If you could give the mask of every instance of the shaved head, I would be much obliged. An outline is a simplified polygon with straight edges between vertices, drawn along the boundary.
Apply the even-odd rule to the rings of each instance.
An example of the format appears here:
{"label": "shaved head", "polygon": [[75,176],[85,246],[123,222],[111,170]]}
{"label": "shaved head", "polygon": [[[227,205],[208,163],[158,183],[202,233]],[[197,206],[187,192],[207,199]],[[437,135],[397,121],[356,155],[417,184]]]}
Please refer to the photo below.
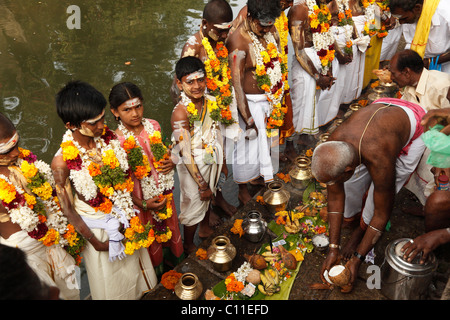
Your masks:
{"label": "shaved head", "polygon": [[347,166],[351,166],[357,154],[353,146],[343,141],[329,141],[321,144],[317,147],[315,149],[312,157],[311,168],[313,176],[320,182],[328,182],[335,179],[344,173]]}
{"label": "shaved head", "polygon": [[0,113],[0,140],[3,140],[12,136],[14,131],[16,131],[16,129],[14,125],[11,120],[4,115],[5,114]]}

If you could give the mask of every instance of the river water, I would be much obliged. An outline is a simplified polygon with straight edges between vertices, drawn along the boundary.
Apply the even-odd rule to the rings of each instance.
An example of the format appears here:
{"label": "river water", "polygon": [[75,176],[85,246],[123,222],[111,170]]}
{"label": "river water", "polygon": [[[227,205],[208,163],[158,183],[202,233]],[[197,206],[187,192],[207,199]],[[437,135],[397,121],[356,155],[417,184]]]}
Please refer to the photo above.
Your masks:
{"label": "river water", "polygon": [[[56,93],[70,80],[83,80],[93,85],[107,97],[112,86],[123,81],[135,82],[141,89],[145,99],[145,116],[156,120],[161,124],[165,138],[170,139],[170,117],[173,106],[170,98],[169,89],[173,79],[175,64],[187,39],[198,30],[204,6],[207,0],[103,0],[99,1],[77,0],[51,0],[45,1],[23,0],[0,0],[0,86],[1,112],[8,116],[15,124],[21,136],[21,147],[29,149],[49,164],[60,144],[65,128],[57,114],[54,99]],[[246,4],[246,0],[229,0],[235,17],[242,6]],[[107,112],[106,122],[113,130],[117,127],[111,114]],[[75,6],[80,11],[73,11],[71,6]]]}

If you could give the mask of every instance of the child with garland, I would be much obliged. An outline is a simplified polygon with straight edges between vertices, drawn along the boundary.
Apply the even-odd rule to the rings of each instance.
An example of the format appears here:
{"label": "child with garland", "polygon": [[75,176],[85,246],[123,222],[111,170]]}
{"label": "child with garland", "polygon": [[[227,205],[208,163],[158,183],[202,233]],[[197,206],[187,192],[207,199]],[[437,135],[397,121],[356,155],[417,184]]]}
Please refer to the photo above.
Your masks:
{"label": "child with garland", "polygon": [[87,241],[86,246],[82,253],[88,277],[91,296],[93,300],[101,299],[108,300],[118,299],[125,300],[140,299],[144,293],[156,285],[157,279],[148,252],[143,247],[132,255],[126,255],[123,243],[126,239],[121,232],[122,227],[129,228],[135,216],[131,194],[133,186],[125,151],[121,147],[118,138],[104,123],[106,100],[102,94],[90,84],[80,81],[71,81],[55,95],[57,112],[67,129],[60,148],[54,157],[51,166],[61,207],[64,214],[77,230]]}
{"label": "child with garland", "polygon": [[[73,230],[59,209],[57,200],[53,192],[54,182],[49,165],[42,161],[37,159],[35,155],[29,151],[18,147],[19,136],[12,122],[4,115],[0,113],[0,244],[19,249],[24,252],[28,264],[42,283],[42,287],[52,291],[59,291],[59,298],[67,300],[80,300],[79,291],[74,272],[76,263],[75,259],[62,247],[76,246],[81,239]],[[2,277],[9,277],[7,274]]]}
{"label": "child with garland", "polygon": [[122,145],[127,152],[128,162],[133,173],[134,188],[132,193],[134,206],[139,211],[138,215],[143,225],[150,223],[154,231],[155,239],[148,248],[149,254],[158,277],[164,273],[164,261],[173,267],[184,259],[183,247],[175,204],[173,199],[174,179],[174,164],[170,158],[170,150],[163,144],[161,136],[161,127],[157,121],[143,118],[144,112],[144,99],[139,87],[132,83],[124,82],[113,86],[109,96],[111,111],[119,123],[116,133]]}
{"label": "child with garland", "polygon": [[206,82],[206,73],[204,64],[199,58],[188,56],[178,60],[175,69],[178,87],[181,92],[181,100],[174,108],[171,119],[171,124],[173,132],[172,139],[176,142],[173,154],[179,156],[180,160],[177,164],[177,170],[180,182],[180,212],[179,219],[184,228],[184,247],[187,254],[194,252],[197,248],[194,242],[194,236],[199,226],[199,238],[206,238],[214,232],[209,226],[210,204],[216,192],[217,186],[221,172],[227,175],[227,169],[223,153],[223,141],[218,121],[213,119],[212,114],[219,108],[214,97],[205,94]]}

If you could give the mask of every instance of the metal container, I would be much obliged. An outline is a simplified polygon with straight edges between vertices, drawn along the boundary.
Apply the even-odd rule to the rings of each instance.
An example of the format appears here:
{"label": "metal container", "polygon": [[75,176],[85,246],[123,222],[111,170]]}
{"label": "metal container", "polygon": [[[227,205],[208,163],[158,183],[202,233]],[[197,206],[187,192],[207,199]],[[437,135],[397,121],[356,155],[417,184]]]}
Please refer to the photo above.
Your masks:
{"label": "metal container", "polygon": [[255,210],[253,210],[248,212],[246,217],[242,223],[242,227],[244,231],[244,237],[251,242],[257,242],[261,241],[266,231],[267,223],[261,218],[261,213]]}
{"label": "metal container", "polygon": [[396,95],[397,91],[398,91],[398,87],[396,83],[395,82],[387,83],[381,83],[380,81],[380,85],[385,89],[385,94],[390,97],[394,97],[395,99]]}
{"label": "metal container", "polygon": [[358,103],[353,103],[349,106],[349,110],[344,114],[344,119],[346,119],[352,115],[355,112],[362,108],[362,106]]}
{"label": "metal container", "polygon": [[381,86],[375,86],[377,87],[373,88],[373,92],[368,95],[368,105],[372,104],[375,101],[381,98],[388,97],[387,93],[385,88]]}
{"label": "metal container", "polygon": [[291,179],[292,186],[296,188],[301,190],[305,189],[308,185],[312,178],[311,168],[311,161],[308,157],[300,156],[295,159],[294,167],[289,171],[289,175]]}
{"label": "metal container", "polygon": [[194,300],[198,299],[201,294],[203,290],[203,286],[196,275],[193,273],[184,273],[181,277],[177,283],[174,288],[175,294],[182,300]]}
{"label": "metal container", "polygon": [[232,262],[236,255],[236,249],[227,236],[216,236],[212,241],[211,245],[207,251],[208,258],[212,263],[215,270],[220,272],[224,272],[230,270],[232,266]]}
{"label": "metal container", "polygon": [[278,181],[274,181],[269,183],[268,190],[264,193],[263,198],[264,201],[269,210],[273,214],[277,213],[275,212],[286,210],[290,197],[290,193],[284,189],[283,183]]}
{"label": "metal container", "polygon": [[426,295],[434,273],[437,267],[437,262],[433,253],[430,253],[427,260],[424,264],[419,264],[420,257],[416,257],[413,261],[409,262],[403,259],[403,254],[399,249],[411,239],[408,238],[401,238],[390,243],[385,250],[385,259],[381,268],[381,293],[392,300],[416,300],[423,299]]}

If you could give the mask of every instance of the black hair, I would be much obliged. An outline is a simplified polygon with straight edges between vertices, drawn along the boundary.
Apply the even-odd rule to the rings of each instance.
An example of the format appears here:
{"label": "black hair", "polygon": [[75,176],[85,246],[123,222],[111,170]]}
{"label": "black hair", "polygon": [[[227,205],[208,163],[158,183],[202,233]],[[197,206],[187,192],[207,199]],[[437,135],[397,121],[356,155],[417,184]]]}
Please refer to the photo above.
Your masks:
{"label": "black hair", "polygon": [[209,22],[221,23],[226,22],[231,22],[233,19],[233,12],[231,7],[229,3],[225,0],[211,0],[205,5],[202,18]]}
{"label": "black hair", "polygon": [[9,138],[13,135],[12,134],[16,129],[14,125],[10,119],[4,115],[5,114],[0,113],[0,140],[7,139],[5,138]]}
{"label": "black hair", "polygon": [[391,12],[395,9],[399,8],[405,11],[411,11],[414,7],[415,5],[419,4],[423,4],[423,0],[390,0],[389,5]]}
{"label": "black hair", "polygon": [[45,287],[36,274],[27,263],[25,254],[21,249],[4,245],[0,245],[0,300],[31,300],[44,299]]}
{"label": "black hair", "polygon": [[133,83],[127,82],[123,82],[115,85],[111,90],[109,96],[109,102],[111,109],[116,109],[122,104],[128,100],[138,98],[142,101],[144,100],[142,93],[139,87]]}
{"label": "black hair", "polygon": [[255,19],[262,20],[269,19],[274,20],[278,18],[281,14],[281,5],[279,0],[248,0],[247,5],[248,14]]}
{"label": "black hair", "polygon": [[400,71],[402,71],[406,68],[410,68],[413,72],[418,73],[419,73],[423,70],[424,66],[423,60],[420,55],[416,52],[410,49],[406,49],[398,53],[397,56],[396,68]]}
{"label": "black hair", "polygon": [[69,123],[77,127],[79,127],[83,121],[97,117],[105,109],[107,102],[103,94],[88,83],[77,80],[78,81],[72,81],[66,84],[66,86],[59,91],[56,96],[56,103],[57,113],[64,123],[64,124]]}
{"label": "black hair", "polygon": [[177,79],[181,81],[181,79],[185,76],[200,70],[204,73],[206,74],[204,63],[198,58],[193,56],[187,56],[182,58],[176,63],[175,70],[176,75]]}

